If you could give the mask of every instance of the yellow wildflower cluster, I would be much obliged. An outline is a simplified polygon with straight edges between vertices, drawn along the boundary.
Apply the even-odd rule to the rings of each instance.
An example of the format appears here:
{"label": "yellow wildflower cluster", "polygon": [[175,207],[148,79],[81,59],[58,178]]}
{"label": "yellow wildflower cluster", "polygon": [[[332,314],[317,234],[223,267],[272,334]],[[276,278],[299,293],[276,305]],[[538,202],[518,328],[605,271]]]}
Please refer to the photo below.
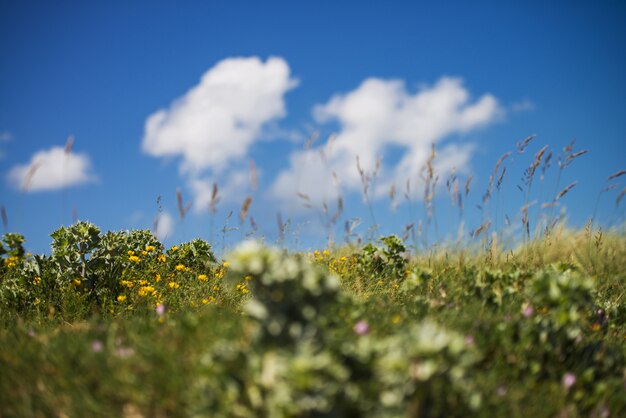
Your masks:
{"label": "yellow wildflower cluster", "polygon": [[155,288],[149,285],[145,286],[143,286],[139,288],[137,292],[140,297],[144,297],[150,295],[154,296],[152,297],[157,297],[158,295]]}
{"label": "yellow wildflower cluster", "polygon": [[19,260],[20,259],[16,256],[12,256],[7,258],[4,260],[5,267],[6,266],[9,268],[16,267]]}
{"label": "yellow wildflower cluster", "polygon": [[148,245],[145,247],[145,251],[150,252],[154,251],[156,249],[155,247],[151,245]]}
{"label": "yellow wildflower cluster", "polygon": [[168,286],[172,289],[178,289],[180,286],[180,284],[176,282],[171,281],[171,282],[168,283]]}
{"label": "yellow wildflower cluster", "polygon": [[167,259],[166,255],[162,254],[158,256],[157,260],[162,263],[164,263]]}
{"label": "yellow wildflower cluster", "polygon": [[215,269],[214,274],[215,279],[219,280],[219,279],[223,278],[223,277],[225,273],[225,269],[221,266],[219,266]]}
{"label": "yellow wildflower cluster", "polygon": [[128,250],[127,254],[129,255],[127,256],[131,256],[135,255],[135,252],[132,250]]}
{"label": "yellow wildflower cluster", "polygon": [[176,246],[172,246],[170,250],[173,252],[177,251],[179,248],[179,247],[175,245]]}
{"label": "yellow wildflower cluster", "polygon": [[156,282],[160,282],[161,278],[161,275],[158,273],[156,273],[155,276],[155,280]]}
{"label": "yellow wildflower cluster", "polygon": [[240,283],[236,285],[236,289],[244,295],[249,293],[250,292],[246,284],[244,283]]}
{"label": "yellow wildflower cluster", "polygon": [[349,275],[353,271],[356,266],[356,258],[352,256],[350,257],[342,256],[342,257],[331,259],[329,263],[329,267],[330,271],[342,277]]}
{"label": "yellow wildflower cluster", "polygon": [[330,256],[330,252],[329,250],[325,250],[321,251],[315,250],[313,253],[313,257],[314,261],[319,262],[323,261]]}
{"label": "yellow wildflower cluster", "polygon": [[216,300],[214,296],[209,296],[208,298],[200,300],[203,305],[206,305],[210,303],[214,303]]}
{"label": "yellow wildflower cluster", "polygon": [[124,295],[121,295],[117,296],[117,301],[120,302],[124,302],[127,298],[128,297]]}
{"label": "yellow wildflower cluster", "polygon": [[176,271],[181,271],[183,272],[188,271],[188,268],[182,264],[177,264],[175,268]]}
{"label": "yellow wildflower cluster", "polygon": [[138,256],[132,255],[130,256],[129,257],[129,261],[134,262],[140,262],[141,260]]}
{"label": "yellow wildflower cluster", "polygon": [[33,284],[35,285],[39,285],[41,282],[41,277],[38,276],[33,279]]}
{"label": "yellow wildflower cluster", "polygon": [[134,282],[127,280],[121,280],[120,283],[123,286],[129,288],[133,288],[134,286]]}
{"label": "yellow wildflower cluster", "polygon": [[201,274],[197,276],[198,280],[205,282],[209,281],[208,280],[208,279],[207,275],[203,274]]}
{"label": "yellow wildflower cluster", "polygon": [[80,278],[77,278],[73,279],[71,284],[74,286],[78,286],[82,285],[82,280]]}

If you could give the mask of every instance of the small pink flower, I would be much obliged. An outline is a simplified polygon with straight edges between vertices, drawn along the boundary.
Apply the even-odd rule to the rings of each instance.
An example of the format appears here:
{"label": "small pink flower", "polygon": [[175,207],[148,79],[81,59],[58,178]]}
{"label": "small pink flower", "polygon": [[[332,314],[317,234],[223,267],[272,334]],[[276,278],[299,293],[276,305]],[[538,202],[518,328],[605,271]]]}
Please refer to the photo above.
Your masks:
{"label": "small pink flower", "polygon": [[163,304],[159,304],[156,308],[155,310],[157,314],[157,315],[161,316],[164,315],[165,311],[165,306]]}
{"label": "small pink flower", "polygon": [[369,330],[369,326],[367,322],[365,320],[361,320],[354,325],[354,331],[359,335],[363,335],[367,334]]}
{"label": "small pink flower", "polygon": [[104,346],[101,340],[94,340],[91,345],[92,351],[98,353],[96,352],[100,352],[103,350]]}
{"label": "small pink flower", "polygon": [[496,393],[499,397],[502,397],[506,395],[507,393],[508,392],[506,387],[502,385],[498,386]]}
{"label": "small pink flower", "polygon": [[576,375],[572,373],[568,372],[563,376],[562,380],[562,384],[565,389],[568,390],[576,383]]}
{"label": "small pink flower", "polygon": [[469,346],[474,345],[475,341],[474,337],[471,335],[466,335],[464,338],[464,340],[465,344]]}
{"label": "small pink flower", "polygon": [[133,356],[135,352],[132,348],[126,347],[121,347],[116,350],[115,355],[120,358],[127,358]]}
{"label": "small pink flower", "polygon": [[523,305],[522,314],[523,316],[527,318],[533,315],[534,311],[533,307],[530,304],[526,303]]}

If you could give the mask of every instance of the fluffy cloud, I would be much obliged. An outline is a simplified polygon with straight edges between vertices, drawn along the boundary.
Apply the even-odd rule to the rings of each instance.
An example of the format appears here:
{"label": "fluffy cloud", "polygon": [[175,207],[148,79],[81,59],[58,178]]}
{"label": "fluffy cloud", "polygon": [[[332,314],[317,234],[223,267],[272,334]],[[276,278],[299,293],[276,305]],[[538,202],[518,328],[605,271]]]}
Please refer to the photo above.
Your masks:
{"label": "fluffy cloud", "polygon": [[[427,161],[431,146],[454,134],[466,133],[495,121],[502,112],[496,98],[487,93],[473,102],[460,79],[444,77],[432,86],[425,87],[414,93],[408,92],[404,82],[397,80],[367,79],[356,89],[348,93],[334,96],[325,104],[316,106],[312,114],[319,123],[338,122],[340,129],[334,140],[319,148],[294,152],[290,158],[290,167],[278,175],[273,185],[273,194],[287,201],[293,201],[296,192],[304,192],[313,199],[331,199],[338,190],[330,186],[334,177],[340,181],[343,190],[352,191],[361,189],[360,175],[356,168],[356,157],[359,157],[361,167],[367,172],[374,172],[378,159],[387,153],[400,155],[399,160],[392,165],[383,163],[380,168],[377,195],[382,195],[393,182],[402,185],[408,180],[417,181],[420,169]],[[441,172],[466,169],[473,148],[471,144],[449,144],[439,148],[435,168]]]}
{"label": "fluffy cloud", "polygon": [[37,152],[27,164],[14,166],[9,172],[7,178],[10,184],[25,191],[30,192],[61,189],[67,187],[83,184],[95,181],[96,177],[91,173],[92,169],[89,157],[85,154],[79,154],[68,152],[62,147],[54,147],[50,149]]}
{"label": "fluffy cloud", "polygon": [[155,221],[155,234],[161,242],[172,236],[174,229],[174,220],[172,216],[167,212],[163,212],[158,215]]}
{"label": "fluffy cloud", "polygon": [[171,104],[169,108],[160,110],[147,118],[142,146],[145,152],[156,157],[181,156],[181,170],[194,175],[206,169],[219,173],[229,166],[231,162],[245,157],[251,144],[261,136],[261,130],[265,124],[286,114],[284,100],[285,93],[296,86],[296,80],[290,77],[290,70],[286,61],[275,57],[263,62],[258,57],[246,58],[233,58],[222,60],[203,75],[199,83]]}

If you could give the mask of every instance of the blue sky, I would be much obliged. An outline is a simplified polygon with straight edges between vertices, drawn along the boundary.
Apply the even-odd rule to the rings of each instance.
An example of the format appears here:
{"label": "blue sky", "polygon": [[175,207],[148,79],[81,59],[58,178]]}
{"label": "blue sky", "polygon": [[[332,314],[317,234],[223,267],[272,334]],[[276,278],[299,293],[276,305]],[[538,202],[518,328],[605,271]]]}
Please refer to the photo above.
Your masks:
{"label": "blue sky", "polygon": [[[382,158],[377,178],[368,189],[376,222],[383,233],[402,233],[404,225],[426,219],[419,170],[427,160],[433,142],[438,152],[434,162],[441,175],[435,200],[439,237],[455,233],[459,218],[444,185],[453,168],[462,187],[468,175],[473,178],[463,217],[468,232],[482,223],[484,214],[477,208],[497,159],[530,134],[538,134],[524,154],[509,157],[497,210],[493,201],[487,210],[495,226],[495,212],[518,225],[525,197],[517,188],[524,171],[543,144],[556,156],[575,137],[575,150],[590,149],[565,169],[556,185],[556,163],[549,170],[542,185],[536,178],[529,200],[534,216],[540,216],[539,206],[576,179],[576,186],[558,202],[558,209],[567,208],[570,223],[581,226],[593,214],[597,196],[609,175],[626,167],[626,5],[619,1],[577,2],[377,2],[139,2],[14,2],[1,0],[0,9],[0,202],[6,209],[9,230],[25,234],[29,248],[40,253],[48,249],[51,231],[72,221],[72,212],[104,229],[152,228],[155,217],[160,216],[160,234],[169,245],[199,236],[220,245],[221,229],[230,210],[235,212],[227,224],[240,228],[237,215],[246,196],[253,198],[247,220],[240,230],[229,232],[230,240],[242,239],[251,229],[249,217],[254,217],[261,235],[271,242],[277,238],[276,211],[292,221],[287,231],[291,245],[320,246],[326,239],[320,218],[324,200],[333,214],[338,196],[344,198],[344,210],[337,222],[337,241],[347,219],[362,219],[355,231],[364,235],[372,222],[364,200],[355,155],[366,173],[374,172],[377,158]],[[622,183],[601,196],[597,219],[606,225],[623,222],[624,206],[615,207],[615,199],[623,188],[623,176],[608,184]],[[182,222],[178,217],[176,189],[193,205]],[[220,200],[212,222],[208,208],[213,182],[218,183]],[[403,197],[407,177],[413,182],[411,210]],[[258,185],[255,191],[250,181],[250,160],[256,167]],[[395,184],[398,206],[392,211],[388,194]],[[70,134],[75,140],[70,153],[62,151]],[[303,146],[315,131],[320,137],[307,149]],[[308,197],[315,209],[307,209],[298,192]]]}

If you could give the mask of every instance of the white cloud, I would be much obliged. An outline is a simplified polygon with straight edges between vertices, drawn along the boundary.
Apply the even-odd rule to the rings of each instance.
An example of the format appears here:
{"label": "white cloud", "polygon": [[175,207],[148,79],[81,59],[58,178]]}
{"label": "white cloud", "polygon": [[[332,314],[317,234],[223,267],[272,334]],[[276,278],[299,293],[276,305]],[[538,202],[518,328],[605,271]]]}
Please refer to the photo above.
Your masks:
{"label": "white cloud", "polygon": [[157,237],[161,242],[171,237],[174,231],[174,220],[172,216],[167,212],[161,212],[158,216],[156,222],[156,229],[155,233]]}
{"label": "white cloud", "polygon": [[14,166],[8,173],[7,178],[10,184],[25,191],[30,192],[61,189],[67,187],[83,184],[95,181],[96,177],[91,173],[92,169],[90,160],[87,154],[66,153],[63,147],[54,147],[48,150],[43,150],[36,153],[27,164]]}
{"label": "white cloud", "polygon": [[1,133],[0,131],[0,142],[7,142],[12,140],[13,138],[12,134],[10,132],[6,131],[2,131]]}
{"label": "white cloud", "polygon": [[510,110],[513,112],[521,112],[530,111],[534,110],[535,106],[533,102],[529,99],[526,98],[521,101],[514,103],[510,106]]}
{"label": "white cloud", "polygon": [[[6,131],[2,131],[1,133],[0,131],[0,143],[12,141],[13,140],[13,136],[10,132]],[[3,149],[0,149],[0,159],[4,159],[5,155],[6,155]]]}
{"label": "white cloud", "polygon": [[257,57],[247,58],[230,58],[221,61],[203,75],[199,83],[173,102],[168,109],[161,109],[147,118],[142,146],[145,152],[156,157],[178,156],[182,158],[181,171],[197,173],[207,168],[220,173],[233,161],[245,157],[251,144],[261,136],[261,130],[265,124],[285,115],[284,95],[298,83],[290,75],[290,70],[286,61],[276,57],[270,58],[264,63]]}
{"label": "white cloud", "polygon": [[[303,192],[316,200],[333,197],[337,190],[330,186],[334,171],[344,191],[355,191],[361,188],[360,176],[356,168],[356,155],[360,160],[360,164],[366,172],[372,172],[378,158],[393,150],[402,150],[399,162],[393,166],[383,163],[379,175],[377,195],[383,195],[393,181],[399,186],[404,184],[408,178],[416,182],[421,168],[429,157],[431,144],[435,144],[454,134],[467,133],[496,120],[503,112],[495,97],[487,93],[473,102],[460,79],[444,77],[432,86],[425,87],[414,93],[408,91],[403,81],[372,78],[366,80],[357,88],[349,93],[336,95],[325,104],[316,106],[313,112],[315,119],[321,123],[335,121],[339,123],[340,129],[332,145],[332,153],[329,147],[297,151],[290,156],[290,167],[279,174],[272,187],[273,194],[287,202],[294,202],[295,192]],[[448,171],[456,167],[457,172],[466,169],[473,148],[471,144],[449,144],[438,148],[435,166],[439,171]],[[326,159],[319,157],[323,148]]]}

